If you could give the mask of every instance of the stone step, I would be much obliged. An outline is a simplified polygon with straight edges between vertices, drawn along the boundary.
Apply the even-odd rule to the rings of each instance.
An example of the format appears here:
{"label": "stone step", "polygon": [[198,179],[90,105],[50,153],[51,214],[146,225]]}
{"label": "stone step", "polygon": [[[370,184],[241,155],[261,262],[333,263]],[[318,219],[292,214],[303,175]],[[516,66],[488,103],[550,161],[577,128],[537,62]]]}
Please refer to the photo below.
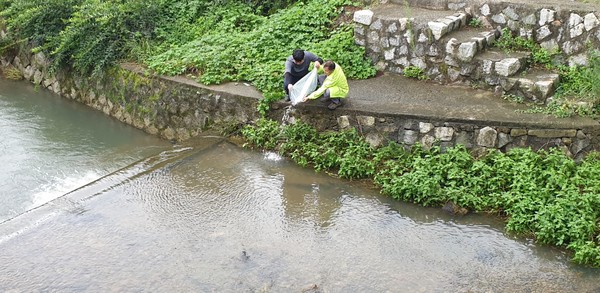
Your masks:
{"label": "stone step", "polygon": [[369,10],[358,11],[354,15],[354,21],[362,24],[379,26],[395,22],[399,22],[399,31],[403,31],[408,25],[416,35],[426,30],[435,38],[431,41],[437,41],[445,35],[466,25],[468,15],[463,12],[456,12],[444,10],[434,10],[416,7],[410,7],[405,5],[391,4],[381,4]]}
{"label": "stone step", "polygon": [[559,82],[559,76],[557,73],[544,69],[534,68],[515,76],[503,78],[500,79],[500,87],[504,93],[526,98],[528,101],[540,104],[545,104],[549,98],[553,95]]}
{"label": "stone step", "polygon": [[[479,72],[482,78],[495,79],[499,77],[509,77],[518,74],[527,68],[528,68],[529,59],[531,55],[531,52],[527,52],[513,51],[509,52],[498,48],[489,48],[474,57],[475,64],[480,68]],[[491,85],[495,85],[492,82]]]}
{"label": "stone step", "polygon": [[445,50],[448,58],[457,59],[462,62],[469,62],[476,56],[478,52],[482,52],[492,45],[500,35],[500,31],[496,30],[483,29],[467,27],[466,26],[458,30],[453,32],[442,38],[439,42],[440,46],[445,46]]}

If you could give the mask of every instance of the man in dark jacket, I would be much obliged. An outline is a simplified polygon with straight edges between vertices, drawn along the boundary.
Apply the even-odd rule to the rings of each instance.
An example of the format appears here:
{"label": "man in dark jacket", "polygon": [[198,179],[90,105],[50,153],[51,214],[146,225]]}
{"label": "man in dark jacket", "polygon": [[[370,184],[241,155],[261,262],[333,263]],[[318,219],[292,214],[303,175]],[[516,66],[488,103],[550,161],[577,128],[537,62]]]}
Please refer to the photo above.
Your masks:
{"label": "man in dark jacket", "polygon": [[290,91],[295,83],[297,82],[309,73],[309,67],[311,62],[314,62],[314,67],[319,68],[323,60],[316,55],[308,51],[301,50],[301,49],[294,50],[292,55],[288,57],[285,63],[284,82],[284,90],[286,94],[286,100],[289,100],[289,95]]}

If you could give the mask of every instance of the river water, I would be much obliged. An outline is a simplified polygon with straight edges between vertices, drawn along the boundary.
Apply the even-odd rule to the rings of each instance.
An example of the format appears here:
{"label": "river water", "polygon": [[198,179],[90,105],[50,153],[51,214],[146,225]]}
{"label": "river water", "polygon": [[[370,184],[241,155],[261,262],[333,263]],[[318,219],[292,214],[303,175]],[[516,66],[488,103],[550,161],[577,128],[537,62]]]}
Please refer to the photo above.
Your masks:
{"label": "river water", "polygon": [[242,149],[221,138],[212,136],[201,137],[182,144],[173,144],[159,140],[83,106],[34,88],[26,83],[0,81],[0,264],[0,291],[19,292],[600,292],[600,271],[571,264],[565,252],[506,234],[501,220],[481,215],[451,216],[438,209],[421,207],[392,200],[361,183],[342,180],[301,168],[273,153],[264,153]]}

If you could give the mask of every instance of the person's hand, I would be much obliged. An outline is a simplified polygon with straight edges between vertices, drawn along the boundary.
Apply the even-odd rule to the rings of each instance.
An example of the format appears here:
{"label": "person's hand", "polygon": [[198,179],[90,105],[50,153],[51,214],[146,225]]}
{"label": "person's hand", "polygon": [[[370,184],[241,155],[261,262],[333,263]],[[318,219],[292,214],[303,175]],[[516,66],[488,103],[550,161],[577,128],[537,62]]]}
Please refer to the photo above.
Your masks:
{"label": "person's hand", "polygon": [[319,69],[321,65],[319,61],[315,61],[314,64],[315,68]]}
{"label": "person's hand", "polygon": [[288,90],[291,91],[292,91],[293,87],[293,85],[291,84],[288,85]]}
{"label": "person's hand", "polygon": [[305,95],[302,100],[304,102],[306,102],[308,99],[307,95],[306,97]]}

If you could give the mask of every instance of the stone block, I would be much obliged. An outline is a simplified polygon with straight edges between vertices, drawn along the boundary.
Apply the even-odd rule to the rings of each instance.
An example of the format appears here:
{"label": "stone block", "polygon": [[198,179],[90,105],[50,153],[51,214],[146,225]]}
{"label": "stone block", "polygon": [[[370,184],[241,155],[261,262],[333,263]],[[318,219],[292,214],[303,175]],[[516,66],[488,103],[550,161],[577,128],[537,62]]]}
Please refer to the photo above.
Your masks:
{"label": "stone block", "polygon": [[445,49],[447,54],[451,55],[453,56],[457,54],[459,44],[457,39],[453,38],[451,38],[446,44]]}
{"label": "stone block", "polygon": [[548,24],[553,22],[555,18],[556,11],[549,9],[548,9],[545,8],[540,10],[540,14],[538,24],[541,26]]}
{"label": "stone block", "polygon": [[375,118],[372,116],[357,116],[356,118],[359,125],[364,126],[371,127],[375,125]]}
{"label": "stone block", "polygon": [[460,71],[455,68],[456,67],[448,67],[447,72],[448,78],[453,82],[458,80],[460,75]]}
{"label": "stone block", "polygon": [[397,65],[399,65],[403,67],[407,67],[410,66],[410,63],[407,57],[403,57],[393,60],[393,63]]}
{"label": "stone block", "polygon": [[482,72],[487,75],[488,75],[492,74],[493,66],[493,61],[489,60],[483,60],[482,65]]}
{"label": "stone block", "polygon": [[455,21],[454,21],[451,19],[445,18],[441,18],[443,19],[438,19],[437,22],[440,22],[446,25],[447,25],[447,32],[451,32],[457,29],[458,29],[459,25],[456,25]]}
{"label": "stone block", "polygon": [[394,59],[394,56],[395,48],[390,48],[392,49],[386,50],[384,52],[384,59],[388,61]]}
{"label": "stone block", "polygon": [[496,130],[495,129],[488,126],[483,128],[479,130],[479,132],[477,136],[477,144],[478,146],[489,147],[495,147],[496,143],[497,135],[498,135]]}
{"label": "stone block", "polygon": [[520,22],[512,20],[513,19],[508,19],[507,22],[506,26],[513,31],[516,31],[522,28],[522,26]]}
{"label": "stone block", "polygon": [[369,26],[371,30],[380,31],[383,26],[382,20],[378,19],[373,22],[372,22],[370,26]]}
{"label": "stone block", "polygon": [[379,46],[382,46],[380,47],[386,49],[390,47],[390,40],[389,42],[388,38],[384,37],[379,40]]}
{"label": "stone block", "polygon": [[399,21],[400,27],[400,31],[402,31],[406,30],[407,26],[412,20],[413,19],[405,18],[401,18],[397,21]]}
{"label": "stone block", "polygon": [[556,40],[552,38],[546,41],[541,42],[540,45],[543,49],[550,51],[558,50],[559,48],[559,46]]}
{"label": "stone block", "polygon": [[571,13],[568,21],[569,33],[570,38],[574,38],[579,36],[583,34],[584,28],[583,18],[579,15],[575,13]]}
{"label": "stone block", "polygon": [[361,46],[366,46],[366,40],[363,38],[355,37],[355,44]]}
{"label": "stone block", "polygon": [[490,8],[488,4],[487,3],[483,5],[480,8],[480,13],[485,16],[489,16],[490,14]]}
{"label": "stone block", "polygon": [[341,116],[340,116],[337,118],[338,128],[343,130],[344,129],[348,129],[350,126],[349,117],[345,115]]}
{"label": "stone block", "polygon": [[397,22],[394,22],[390,24],[386,30],[386,32],[390,33],[394,33],[398,31],[398,27],[396,23]]}
{"label": "stone block", "polygon": [[510,136],[515,137],[526,135],[527,135],[527,129],[515,128],[514,128],[510,130]]}
{"label": "stone block", "polygon": [[448,32],[448,25],[444,23],[436,21],[430,21],[432,22],[428,22],[428,26],[431,31],[433,35],[435,40],[438,40]]}
{"label": "stone block", "polygon": [[574,66],[587,66],[588,62],[588,59],[587,54],[583,53],[581,54],[580,54],[569,57],[568,62],[569,66],[573,67]]}
{"label": "stone block", "polygon": [[41,71],[39,70],[35,70],[33,77],[33,82],[34,84],[39,85],[42,83],[43,79],[43,75]]}
{"label": "stone block", "polygon": [[383,144],[384,138],[380,135],[376,133],[370,132],[372,133],[368,133],[365,138],[366,142],[369,143],[370,146],[374,148],[377,148]]}
{"label": "stone block", "polygon": [[466,64],[460,67],[460,75],[465,76],[469,76],[474,72],[475,68],[476,67],[472,64]]}
{"label": "stone block", "polygon": [[572,137],[576,137],[577,131],[578,130],[572,129],[530,129],[532,130],[528,130],[528,135],[530,136],[542,138],[557,138]]}
{"label": "stone block", "polygon": [[576,155],[578,154],[589,146],[591,145],[591,141],[587,139],[582,139],[584,140],[578,140],[574,142],[571,146],[571,152]]}
{"label": "stone block", "polygon": [[424,135],[421,139],[420,141],[422,146],[425,148],[423,149],[429,149],[432,147],[436,140],[433,136],[429,135]]}
{"label": "stone block", "polygon": [[437,46],[435,45],[437,44],[432,44],[429,48],[427,52],[427,55],[432,57],[436,57],[439,56],[439,51]]}
{"label": "stone block", "polygon": [[419,132],[423,134],[430,132],[434,127],[435,126],[431,123],[421,122],[419,122]]}
{"label": "stone block", "polygon": [[411,30],[407,30],[404,35],[403,35],[406,41],[409,45],[412,45],[414,42],[414,36],[412,31]]}
{"label": "stone block", "polygon": [[410,60],[410,64],[414,66],[418,67],[424,70],[427,68],[427,64],[425,60],[422,58],[411,58]]}
{"label": "stone block", "polygon": [[460,66],[459,62],[450,56],[446,56],[444,59],[444,64],[448,65],[449,66],[458,67]]}
{"label": "stone block", "polygon": [[472,60],[474,56],[477,52],[477,43],[475,42],[464,42],[466,43],[461,43],[458,48],[458,53],[457,57],[462,61],[468,62]]}
{"label": "stone block", "polygon": [[549,28],[548,25],[545,25],[540,27],[536,30],[536,34],[535,38],[538,42],[542,41],[552,34],[552,33]]}
{"label": "stone block", "polygon": [[522,19],[522,22],[525,24],[530,26],[536,24],[536,20],[537,20],[535,15],[534,14],[530,14]]}
{"label": "stone block", "polygon": [[589,13],[584,16],[584,27],[586,31],[589,31],[597,27],[600,23],[600,22],[594,13]]}
{"label": "stone block", "polygon": [[518,72],[521,66],[521,64],[518,58],[507,58],[495,63],[495,70],[498,75],[506,77],[511,76]]}
{"label": "stone block", "polygon": [[453,30],[455,30],[459,28],[463,25],[461,17],[457,14],[458,15],[454,15],[448,16],[445,18],[453,23],[452,28],[453,26]]}
{"label": "stone block", "polygon": [[504,133],[499,133],[498,136],[498,148],[501,148],[507,145],[511,142],[512,142],[512,138],[508,134]]}
{"label": "stone block", "polygon": [[516,11],[515,11],[513,7],[509,6],[502,11],[502,12],[504,15],[512,20],[514,20],[516,21],[520,19],[520,17]]}
{"label": "stone block", "polygon": [[451,127],[436,127],[434,130],[434,136],[437,140],[448,142],[446,141],[451,141],[454,135],[454,129]]}
{"label": "stone block", "polygon": [[397,53],[400,55],[408,55],[409,49],[407,45],[403,45],[401,46],[400,46]]}
{"label": "stone block", "polygon": [[471,148],[473,145],[472,136],[471,134],[467,132],[462,131],[457,133],[456,132],[456,137],[455,144],[458,145],[462,145],[466,147],[467,148]]}
{"label": "stone block", "polygon": [[531,95],[531,92],[534,91],[535,87],[534,83],[532,80],[525,78],[518,78],[518,83],[519,89],[526,92]]}
{"label": "stone block", "polygon": [[357,35],[364,36],[365,32],[365,27],[361,25],[355,25],[354,28],[354,32],[355,36]]}
{"label": "stone block", "polygon": [[502,14],[495,14],[497,15],[493,15],[491,19],[496,23],[500,24],[504,24],[508,22],[507,21],[506,17]]}
{"label": "stone block", "polygon": [[550,94],[551,95],[554,88],[554,81],[550,80],[543,80],[541,81],[536,81],[535,83],[535,87],[539,92],[543,98],[548,98]]}
{"label": "stone block", "polygon": [[513,89],[517,81],[516,79],[509,78],[507,79],[500,79],[500,85],[504,91],[509,91]]}
{"label": "stone block", "polygon": [[370,44],[376,44],[378,43],[380,38],[378,33],[376,32],[378,31],[370,31],[367,36],[367,39]]}
{"label": "stone block", "polygon": [[355,12],[353,17],[353,21],[362,24],[367,25],[367,26],[371,24],[374,12],[370,10],[361,10]]}
{"label": "stone block", "polygon": [[[482,38],[483,40],[482,45],[487,46],[488,46],[492,45],[495,41],[496,40],[495,35],[493,32],[484,32],[480,33],[480,35],[482,37],[475,37],[475,38],[479,43],[479,38]],[[479,49],[484,49],[482,48],[481,48]]]}
{"label": "stone block", "polygon": [[401,143],[408,144],[406,145],[411,145],[415,144],[418,138],[418,132],[417,132],[413,130],[404,130],[402,134],[401,135],[401,139],[402,137]]}

